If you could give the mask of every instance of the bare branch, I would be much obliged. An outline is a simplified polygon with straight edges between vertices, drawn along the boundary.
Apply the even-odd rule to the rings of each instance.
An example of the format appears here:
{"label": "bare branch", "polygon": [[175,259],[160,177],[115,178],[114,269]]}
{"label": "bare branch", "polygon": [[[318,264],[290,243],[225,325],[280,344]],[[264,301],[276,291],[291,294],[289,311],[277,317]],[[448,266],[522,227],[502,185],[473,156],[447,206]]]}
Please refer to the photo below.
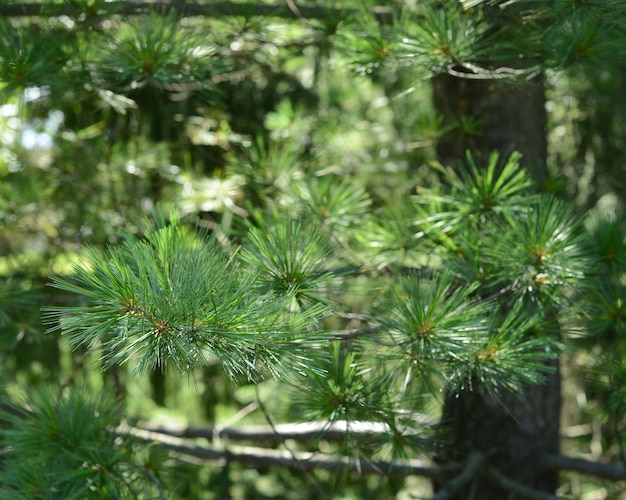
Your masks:
{"label": "bare branch", "polygon": [[515,494],[526,500],[563,500],[563,497],[559,497],[548,493],[539,491],[528,487],[509,478],[493,467],[490,467],[485,470],[486,475],[497,484]]}
{"label": "bare branch", "polygon": [[306,468],[300,463],[299,458],[294,450],[286,443],[286,439],[280,435],[277,431],[273,420],[269,414],[261,399],[259,389],[258,383],[255,387],[256,400],[265,418],[272,430],[274,434],[280,437],[282,445],[290,454],[296,464],[298,469],[302,471],[309,482],[318,492],[322,499],[329,500],[329,498],[324,490]]}
{"label": "bare branch", "polygon": [[616,481],[619,480],[626,480],[626,469],[624,464],[616,463],[604,463],[552,454],[546,454],[538,457],[538,465],[544,469],[577,472],[597,477]]}
{"label": "bare branch", "polygon": [[[266,457],[264,453],[279,453],[273,450],[251,447],[222,449],[207,447],[199,447],[189,446],[183,438],[204,438],[211,441],[217,436],[228,440],[242,440],[272,443],[277,443],[287,439],[302,441],[323,437],[327,441],[339,441],[345,438],[346,431],[356,437],[365,437],[390,432],[384,423],[370,422],[352,422],[338,421],[331,424],[324,422],[274,424],[275,431],[268,425],[254,425],[236,429],[210,426],[177,428],[145,425],[142,429],[121,429],[121,433],[132,434],[146,442],[159,441],[167,448],[199,458],[216,460],[228,458],[261,465]],[[603,463],[554,454],[544,454],[534,458],[538,467],[548,470],[570,471],[615,481],[626,480],[626,467],[620,463]],[[408,473],[430,477],[449,477],[461,471],[459,464],[433,468],[419,461],[393,462],[381,462],[359,464],[369,473]],[[358,471],[357,464],[344,457],[339,459],[320,454],[303,454],[306,468],[318,467],[333,470],[345,470]],[[29,410],[3,399],[0,403],[0,412],[20,417],[29,418]],[[275,460],[289,462],[288,453],[281,452],[276,456],[272,456],[269,460]],[[433,426],[434,421],[425,416],[417,416],[424,419],[422,423],[426,426]],[[417,473],[421,468],[425,468],[423,474]],[[180,444],[180,450],[174,447]],[[297,467],[293,463],[288,466]],[[250,450],[250,456],[245,455]]]}
{"label": "bare branch", "polygon": [[[142,425],[142,429],[153,432],[181,438],[205,438],[211,440],[216,437],[232,440],[242,440],[259,442],[276,443],[287,439],[301,442],[309,440],[322,438],[328,441],[342,441],[348,432],[352,437],[364,438],[386,434],[392,431],[387,424],[376,422],[353,422],[337,421],[331,423],[324,421],[319,422],[274,424],[274,429],[267,425],[252,425],[240,428],[219,428],[212,426],[191,426],[184,428],[167,427],[161,426]],[[434,425],[436,420],[424,415],[416,415],[415,418],[417,422],[427,427]]]}
{"label": "bare branch", "polygon": [[[33,3],[0,5],[0,16],[9,17],[32,17],[36,16],[47,17],[67,16],[73,18],[81,16],[97,17],[115,15],[134,15],[143,14],[152,10],[166,13],[170,11],[177,11],[186,16],[222,17],[227,16],[257,16],[276,17],[290,19],[326,19],[340,21],[361,11],[351,8],[339,8],[310,5],[297,5],[293,2],[289,5],[284,3],[264,4],[253,2],[240,3],[222,2],[215,2],[198,4],[181,2],[153,1],[117,1],[99,5],[96,12],[85,12],[70,3],[54,4]],[[384,7],[375,7],[370,12],[381,23],[391,24],[393,18],[391,9]]]}
{"label": "bare branch", "polygon": [[446,500],[455,494],[476,476],[478,470],[482,467],[486,460],[487,456],[481,453],[477,453],[470,457],[465,468],[462,473],[444,485],[431,500]]}
{"label": "bare branch", "polygon": [[[349,422],[339,421],[331,424],[322,422],[275,424],[275,431],[268,425],[253,425],[240,428],[219,428],[218,436],[227,440],[236,440],[272,443],[279,443],[286,439],[302,442],[323,437],[326,441],[342,441],[348,431],[352,437],[363,438],[388,433],[389,429],[386,424],[375,422]],[[550,470],[572,471],[614,481],[626,480],[626,467],[619,463],[602,463],[576,458],[550,454],[545,454],[536,458],[536,462],[539,467]],[[162,436],[170,436],[180,438],[205,438],[211,441],[215,436],[215,427],[209,426],[178,428],[144,425],[143,430],[156,433]],[[426,416],[420,416],[423,426],[431,426],[436,422]],[[460,474],[459,479],[466,476]]]}
{"label": "bare branch", "polygon": [[352,458],[344,456],[336,457],[317,452],[294,452],[296,460],[289,451],[251,447],[230,446],[221,448],[194,445],[180,438],[136,428],[121,427],[117,430],[122,434],[130,435],[142,442],[160,445],[165,449],[205,460],[223,460],[237,462],[253,466],[263,466],[274,465],[292,468],[321,469],[339,472],[346,471],[359,474],[413,475],[436,479],[446,478],[457,474],[461,468],[458,464],[435,465],[419,460],[377,461],[358,461]]}
{"label": "bare branch", "polygon": [[355,330],[337,333],[334,335],[337,340],[346,340],[374,334],[380,331],[380,327],[366,327],[368,328],[363,328]]}

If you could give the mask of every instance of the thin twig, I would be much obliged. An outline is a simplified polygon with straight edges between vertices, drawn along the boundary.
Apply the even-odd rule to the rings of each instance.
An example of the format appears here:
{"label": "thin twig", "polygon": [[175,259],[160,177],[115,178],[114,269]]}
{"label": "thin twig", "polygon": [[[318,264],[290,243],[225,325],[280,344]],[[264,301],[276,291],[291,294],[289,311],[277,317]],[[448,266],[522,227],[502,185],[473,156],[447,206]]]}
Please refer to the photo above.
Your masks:
{"label": "thin twig", "polygon": [[58,392],[59,398],[67,388],[73,385],[78,374],[84,367],[84,358],[85,354],[83,350],[79,355],[72,356],[73,364],[72,370],[66,379],[60,384]]}
{"label": "thin twig", "polygon": [[[286,441],[283,437],[282,443],[285,448],[290,454],[311,485],[318,491],[322,498],[329,500],[329,498],[315,479],[306,468],[302,467],[295,452],[291,447],[287,445]],[[259,385],[255,384],[256,400],[260,409],[275,435],[279,436],[273,421],[268,412],[261,399],[259,391]]]}
{"label": "thin twig", "polygon": [[369,327],[365,328],[343,332],[338,332],[333,335],[338,340],[345,340],[352,339],[366,335],[377,333],[381,330],[381,327]]}
{"label": "thin twig", "polygon": [[304,16],[298,7],[294,2],[293,0],[286,0],[287,5],[288,7],[294,15],[304,21],[307,21],[306,17]]}
{"label": "thin twig", "polygon": [[[540,69],[537,67],[518,69],[506,67],[500,67],[492,69],[486,69],[470,63],[456,60],[445,69],[449,75],[460,78],[479,80],[493,80],[510,78],[523,76],[530,80],[540,73]],[[455,69],[455,66],[460,67],[466,71],[459,71]]]}
{"label": "thin twig", "polygon": [[470,457],[465,468],[461,474],[446,483],[444,487],[440,489],[437,493],[431,500],[446,500],[450,498],[469,482],[476,477],[477,471],[484,465],[487,456],[481,453],[477,453]]}
{"label": "thin twig", "polygon": [[167,498],[158,480],[151,471],[147,469],[129,461],[125,461],[124,463],[130,466],[146,477],[155,487],[159,493],[159,498],[163,499]]}
{"label": "thin twig", "polygon": [[526,500],[563,500],[563,497],[560,497],[528,487],[506,476],[493,467],[487,467],[484,472],[487,476],[497,484],[503,488],[518,495]]}
{"label": "thin twig", "polygon": [[223,435],[224,431],[239,421],[243,418],[259,408],[259,404],[257,401],[253,401],[237,412],[234,416],[219,424],[214,426],[211,433],[214,444],[220,441],[220,439]]}

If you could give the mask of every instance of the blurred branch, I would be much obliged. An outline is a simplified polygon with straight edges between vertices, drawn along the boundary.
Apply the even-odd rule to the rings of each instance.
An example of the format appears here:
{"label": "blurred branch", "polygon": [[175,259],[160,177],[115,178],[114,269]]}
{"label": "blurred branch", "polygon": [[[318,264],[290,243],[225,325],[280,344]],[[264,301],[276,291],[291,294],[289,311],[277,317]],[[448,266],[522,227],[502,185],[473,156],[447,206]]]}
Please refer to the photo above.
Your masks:
{"label": "blurred branch", "polygon": [[586,474],[597,477],[616,481],[619,480],[626,480],[626,469],[624,464],[614,463],[604,463],[586,460],[584,459],[552,454],[545,454],[538,457],[538,464],[545,469],[576,472]]}
{"label": "blurred branch", "polygon": [[[225,449],[187,445],[185,439],[205,438],[210,441],[217,437],[229,440],[242,440],[273,443],[281,442],[287,439],[302,441],[323,437],[326,441],[342,441],[348,431],[353,437],[365,437],[390,432],[386,424],[375,422],[351,422],[340,421],[330,424],[323,422],[275,424],[273,428],[267,425],[253,425],[240,428],[228,428],[210,426],[177,428],[145,425],[141,428],[121,428],[120,433],[134,435],[145,442],[160,442],[168,449],[181,452],[197,458],[210,459],[227,459],[260,465],[269,463],[262,460],[268,459],[272,464],[284,464],[296,467],[289,453],[253,447],[236,447]],[[460,472],[460,466],[432,467],[420,461],[411,460],[403,462],[371,462],[359,464],[346,458],[335,458],[319,453],[297,453],[299,460],[304,460],[307,468],[317,467],[333,470],[364,471],[368,473],[408,473],[434,478],[448,476]],[[570,471],[615,481],[626,480],[626,466],[618,463],[603,463],[553,454],[542,454],[534,460],[540,468],[548,470]],[[6,400],[0,400],[0,412],[26,417],[30,415],[29,409]],[[464,481],[468,469],[473,469],[482,463],[476,458],[474,463],[471,459],[457,479]],[[436,422],[428,416],[419,415],[422,425],[431,426]],[[501,477],[496,473],[496,481]]]}
{"label": "blurred branch", "polygon": [[468,461],[464,470],[456,477],[445,484],[431,500],[446,500],[450,498],[458,492],[469,482],[476,476],[478,470],[482,467],[486,460],[487,456],[481,453],[478,453],[471,456]]}
{"label": "blurred branch", "polygon": [[[177,11],[186,16],[224,17],[225,16],[258,16],[277,17],[289,19],[332,19],[338,22],[349,16],[361,13],[359,9],[349,8],[340,8],[311,5],[297,5],[293,2],[285,3],[262,4],[255,2],[240,3],[222,2],[214,2],[199,4],[181,2],[151,1],[119,1],[100,4],[92,11],[85,11],[70,3],[56,4],[32,3],[0,5],[0,16],[9,17],[32,17],[36,16],[49,17],[67,16],[74,17],[85,15],[91,17],[117,15],[132,15],[143,14],[149,11],[158,11],[165,13],[172,11]],[[393,17],[391,9],[386,7],[374,7],[370,12],[381,24],[391,24]]]}
{"label": "blurred branch", "polygon": [[[287,439],[301,442],[311,439],[318,439],[322,438],[327,441],[340,441],[345,439],[346,432],[357,439],[388,433],[389,429],[385,424],[377,422],[351,422],[339,421],[334,423],[320,422],[275,424],[274,429],[267,425],[254,425],[238,428],[218,428],[211,426],[206,426],[178,428],[144,425],[139,430],[151,433],[157,436],[192,439],[197,438],[204,438],[211,440],[216,436],[228,440],[235,440],[274,443],[279,443]],[[601,463],[582,459],[550,454],[545,454],[537,458],[537,463],[541,468],[550,470],[571,471],[611,480],[626,480],[626,469],[623,464],[613,463]],[[417,418],[423,426],[433,426],[437,421],[425,415],[418,415]],[[466,474],[462,473],[459,477],[459,481],[464,480]],[[467,468],[474,463],[470,461]]]}
{"label": "blurred branch", "polygon": [[563,500],[563,497],[559,497],[551,494],[530,488],[509,478],[493,467],[490,467],[485,470],[486,475],[497,484],[515,494],[515,497],[523,498],[526,500]]}
{"label": "blurred branch", "polygon": [[330,499],[324,490],[319,484],[315,478],[302,464],[297,453],[291,446],[286,443],[287,439],[279,433],[272,419],[264,405],[261,399],[259,391],[259,384],[255,385],[256,401],[265,418],[275,435],[281,439],[281,444],[289,453],[293,459],[298,469],[301,470],[311,485],[317,490],[320,497],[326,500],[330,500]]}
{"label": "blurred branch", "polygon": [[[348,431],[352,437],[359,438],[379,435],[391,432],[387,424],[375,422],[352,422],[338,421],[333,423],[321,422],[276,424],[272,427],[268,425],[252,425],[240,428],[219,428],[212,426],[201,426],[197,427],[191,426],[184,428],[171,428],[160,426],[141,425],[143,430],[180,438],[205,438],[211,440],[215,437],[231,440],[242,440],[260,442],[281,442],[287,439],[299,441],[305,441],[309,439],[323,439],[329,441],[343,441]],[[433,426],[437,421],[426,416],[418,416],[418,422],[426,426]]]}
{"label": "blurred branch", "polygon": [[252,447],[230,446],[220,449],[210,446],[200,446],[191,444],[180,438],[136,428],[120,428],[118,432],[129,435],[143,442],[159,445],[165,449],[205,460],[221,460],[237,462],[253,466],[262,466],[275,465],[292,468],[321,469],[333,471],[346,471],[361,474],[408,475],[422,476],[429,478],[447,478],[459,472],[459,465],[451,464],[438,466],[419,460],[377,461],[360,461],[346,456],[334,457],[320,452],[294,452],[295,458],[289,451]]}
{"label": "blurred branch", "polygon": [[16,404],[8,400],[0,400],[0,418],[4,412],[4,414],[11,415],[23,418],[28,418],[32,416],[32,414],[29,409],[26,408],[21,405]]}

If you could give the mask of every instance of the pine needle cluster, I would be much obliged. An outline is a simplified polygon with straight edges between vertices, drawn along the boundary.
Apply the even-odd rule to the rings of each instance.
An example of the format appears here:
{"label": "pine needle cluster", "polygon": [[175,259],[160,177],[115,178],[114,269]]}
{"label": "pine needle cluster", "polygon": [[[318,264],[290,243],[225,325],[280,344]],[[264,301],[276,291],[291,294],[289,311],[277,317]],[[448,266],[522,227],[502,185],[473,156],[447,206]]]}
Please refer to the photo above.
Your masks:
{"label": "pine needle cluster", "polygon": [[133,361],[133,373],[140,374],[170,366],[182,373],[189,373],[206,363],[210,356],[216,357],[228,375],[235,379],[257,380],[269,372],[276,376],[301,369],[309,363],[306,344],[312,344],[320,337],[316,331],[318,322],[328,312],[328,306],[316,301],[305,308],[292,305],[313,298],[313,289],[325,280],[333,279],[333,273],[320,267],[329,250],[322,247],[319,238],[299,238],[299,226],[289,220],[265,236],[251,230],[251,248],[238,255],[231,247],[223,247],[216,237],[199,234],[186,229],[174,213],[167,223],[162,213],[157,213],[155,226],[146,225],[143,238],[128,235],[121,245],[109,248],[104,254],[87,248],[84,262],[75,266],[73,279],[53,278],[52,287],[83,296],[90,302],[86,305],[46,309],[45,320],[52,325],[49,332],[59,331],[68,336],[71,345],[86,345],[101,351],[106,367]]}
{"label": "pine needle cluster", "polygon": [[140,450],[135,443],[116,434],[115,429],[121,423],[118,405],[114,398],[105,392],[92,397],[83,391],[73,390],[59,398],[44,392],[30,391],[22,403],[0,411],[0,436],[3,442],[10,443],[10,447],[3,459],[3,466],[0,472],[0,496],[8,500],[15,500],[27,498],[137,498],[139,494],[154,498],[162,498],[162,492],[153,474],[140,461]]}

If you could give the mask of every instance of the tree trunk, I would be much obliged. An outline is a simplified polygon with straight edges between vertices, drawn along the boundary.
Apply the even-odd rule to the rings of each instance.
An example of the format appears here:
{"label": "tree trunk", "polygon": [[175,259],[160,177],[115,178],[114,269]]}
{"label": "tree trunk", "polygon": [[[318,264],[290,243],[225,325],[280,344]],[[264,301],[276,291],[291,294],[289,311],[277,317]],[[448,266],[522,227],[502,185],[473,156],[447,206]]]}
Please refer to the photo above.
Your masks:
{"label": "tree trunk", "polygon": [[[556,371],[549,376],[544,385],[527,387],[523,398],[504,393],[498,402],[488,395],[477,393],[448,394],[444,403],[442,423],[449,441],[438,459],[445,462],[464,459],[476,452],[486,453],[489,466],[496,467],[501,473],[523,485],[543,492],[554,493],[558,485],[558,473],[538,470],[533,461],[535,454],[542,452],[556,453],[559,448],[559,426],[561,401],[558,362],[554,362]],[[542,78],[528,82],[507,83],[500,81],[471,80],[442,75],[434,80],[434,97],[436,109],[444,118],[445,125],[466,124],[452,129],[437,145],[437,154],[442,163],[453,166],[464,159],[466,151],[470,151],[478,164],[485,164],[492,151],[499,151],[502,162],[514,151],[522,152],[524,165],[539,183],[546,177],[547,148],[545,101]],[[475,500],[516,499],[524,498],[490,481],[486,475],[480,475],[453,499],[458,500],[470,498]]]}
{"label": "tree trunk", "polygon": [[[523,399],[510,394],[504,394],[498,402],[488,395],[479,393],[447,394],[442,415],[442,425],[447,437],[446,450],[438,459],[446,462],[463,460],[473,453],[481,452],[488,456],[487,463],[509,478],[527,487],[546,493],[554,493],[559,484],[558,472],[546,471],[536,467],[535,458],[540,453],[557,453],[559,448],[560,394],[560,376],[557,362],[553,362],[557,371],[549,376],[545,384],[526,388]],[[475,500],[494,500],[499,499],[516,500],[524,498],[492,482],[485,476],[479,476],[452,499],[465,500],[470,497]]]}
{"label": "tree trunk", "polygon": [[453,77],[445,74],[434,78],[434,102],[436,110],[444,119],[444,127],[449,127],[450,131],[439,140],[436,148],[439,161],[452,166],[465,158],[466,151],[471,151],[476,161],[485,164],[491,152],[498,151],[503,162],[513,151],[519,151],[524,155],[522,162],[537,182],[543,181],[546,175],[547,147],[545,97],[542,77],[537,77],[529,82],[509,82],[489,80],[476,80]]}

